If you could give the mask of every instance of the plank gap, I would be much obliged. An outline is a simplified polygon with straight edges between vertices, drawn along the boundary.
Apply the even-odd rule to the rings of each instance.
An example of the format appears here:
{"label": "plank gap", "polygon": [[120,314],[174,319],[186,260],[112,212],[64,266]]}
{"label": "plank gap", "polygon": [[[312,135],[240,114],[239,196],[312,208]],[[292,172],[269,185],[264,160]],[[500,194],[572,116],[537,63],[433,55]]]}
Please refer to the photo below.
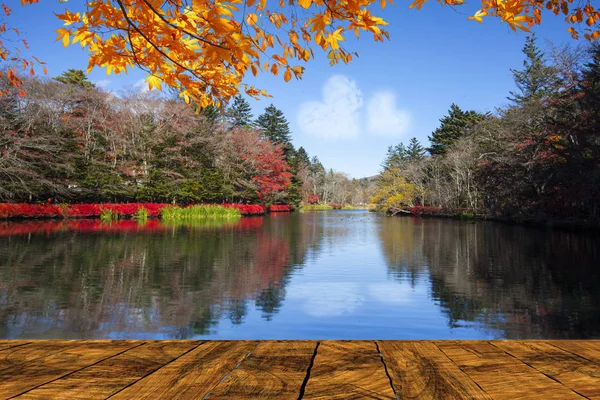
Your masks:
{"label": "plank gap", "polygon": [[309,365],[307,369],[306,375],[301,385],[298,400],[302,399],[304,395],[306,387],[310,378],[310,373],[315,361],[320,343],[321,342],[317,342],[317,343],[310,361]]}
{"label": "plank gap", "polygon": [[391,376],[388,370],[388,367],[386,363],[382,353],[379,347],[378,341],[374,341],[375,345],[378,352],[386,374],[388,378],[393,392],[397,400],[398,399],[399,399],[398,393],[397,393],[393,384],[393,381]]}

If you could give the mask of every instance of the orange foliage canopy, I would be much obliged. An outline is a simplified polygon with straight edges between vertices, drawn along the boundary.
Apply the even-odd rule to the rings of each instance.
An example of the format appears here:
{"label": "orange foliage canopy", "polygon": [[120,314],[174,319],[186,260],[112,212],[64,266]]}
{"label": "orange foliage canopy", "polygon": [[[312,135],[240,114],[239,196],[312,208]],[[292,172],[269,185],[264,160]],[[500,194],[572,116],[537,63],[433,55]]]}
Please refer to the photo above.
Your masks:
{"label": "orange foliage canopy", "polygon": [[[202,107],[228,99],[237,94],[241,88],[251,97],[268,96],[265,91],[242,83],[247,72],[257,75],[261,71],[282,76],[287,83],[292,77],[301,78],[304,68],[297,64],[314,58],[314,48],[320,48],[326,52],[331,64],[348,63],[355,54],[342,46],[347,34],[369,33],[376,42],[390,37],[383,28],[388,23],[372,13],[377,4],[384,10],[387,0],[269,0],[241,0],[81,0],[80,10],[73,8],[57,16],[65,25],[57,30],[58,38],[65,46],[78,43],[90,52],[88,70],[97,66],[105,69],[107,74],[124,72],[136,65],[148,73],[147,81],[150,88],[161,88],[163,84],[179,89],[186,102],[193,101]],[[589,41],[600,38],[599,14],[590,0],[482,0],[480,9],[470,18],[482,22],[483,17],[491,16],[499,18],[515,30],[525,30],[542,21],[542,11],[547,10],[557,15],[563,14],[570,25],[568,29],[575,39],[582,32]],[[36,64],[43,65],[39,60],[24,60],[18,50],[12,52],[0,41],[0,57],[20,63],[33,75]],[[15,86],[21,85],[15,69],[9,69],[7,74]],[[444,5],[459,6],[465,0],[436,0]],[[415,0],[410,6],[420,9],[427,0]],[[0,39],[8,32],[3,24],[0,28]],[[36,3],[40,0],[21,0],[22,4]],[[4,14],[10,16],[10,9],[3,3]]]}

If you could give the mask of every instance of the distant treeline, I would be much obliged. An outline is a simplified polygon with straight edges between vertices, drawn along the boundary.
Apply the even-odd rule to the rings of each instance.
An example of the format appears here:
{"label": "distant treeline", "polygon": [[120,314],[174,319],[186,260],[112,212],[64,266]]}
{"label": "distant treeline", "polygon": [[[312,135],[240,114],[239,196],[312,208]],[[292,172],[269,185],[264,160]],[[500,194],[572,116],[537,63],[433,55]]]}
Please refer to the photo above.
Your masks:
{"label": "distant treeline", "polygon": [[250,106],[244,98],[238,97],[225,109],[210,107],[196,113],[194,108],[181,101],[178,93],[167,94],[132,90],[116,95],[95,87],[81,70],[70,70],[53,79],[24,79],[24,87],[16,89],[5,80],[0,82],[0,89],[4,94],[0,99],[0,201],[20,202],[91,203],[101,202],[222,203],[292,204],[325,202],[344,203],[363,203],[370,198],[367,180],[351,180],[344,174],[326,170],[316,157],[311,158],[301,146],[298,150],[293,146],[288,122],[282,112],[271,104],[257,119],[253,117]]}
{"label": "distant treeline", "polygon": [[414,138],[406,147],[403,143],[389,148],[377,186],[377,191],[373,200],[383,209],[407,209],[416,206],[431,206],[451,211],[473,212],[477,214],[517,220],[573,219],[600,221],[600,44],[588,48],[554,48],[548,57],[537,47],[535,37],[530,35],[523,50],[525,58],[522,70],[512,70],[517,89],[509,95],[510,106],[499,109],[494,114],[463,110],[454,103],[430,138],[430,147],[426,149]]}

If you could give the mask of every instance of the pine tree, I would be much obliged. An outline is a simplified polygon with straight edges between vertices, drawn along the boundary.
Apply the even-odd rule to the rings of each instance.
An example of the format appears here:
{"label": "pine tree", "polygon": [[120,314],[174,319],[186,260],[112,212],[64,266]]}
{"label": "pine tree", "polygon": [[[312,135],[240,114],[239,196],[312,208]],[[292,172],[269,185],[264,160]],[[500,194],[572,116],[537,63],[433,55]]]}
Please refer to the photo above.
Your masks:
{"label": "pine tree", "polygon": [[410,140],[406,150],[406,155],[409,160],[413,161],[420,160],[425,158],[426,153],[425,149],[415,137]]}
{"label": "pine tree", "polygon": [[387,152],[386,157],[381,165],[383,172],[391,168],[398,168],[402,166],[407,160],[407,150],[404,144],[401,143],[395,146],[389,146]]}
{"label": "pine tree", "polygon": [[233,103],[227,111],[227,115],[233,127],[246,127],[250,126],[252,121],[253,117],[250,104],[241,96],[239,95],[234,98]]}
{"label": "pine tree", "polygon": [[463,111],[457,104],[451,104],[448,115],[440,119],[441,125],[428,138],[432,145],[426,150],[432,155],[444,154],[449,146],[467,133],[469,128],[485,118],[483,115],[475,111]]}
{"label": "pine tree", "polygon": [[263,132],[264,136],[274,143],[281,144],[284,148],[284,152],[289,153],[293,148],[291,141],[291,132],[289,126],[289,124],[282,111],[278,109],[272,104],[265,109],[264,113],[260,115],[256,121],[255,125]]}
{"label": "pine tree", "polygon": [[515,83],[519,91],[517,92],[510,92],[509,100],[518,104],[522,104],[528,101],[542,98],[552,93],[558,82],[556,71],[553,68],[546,65],[544,53],[536,46],[536,39],[534,34],[527,37],[525,46],[522,50],[526,57],[523,63],[524,70],[517,70],[511,69]]}
{"label": "pine tree", "polygon": [[296,157],[298,161],[299,166],[302,168],[308,168],[310,165],[310,159],[307,152],[306,151],[303,147],[301,147],[297,150],[296,155]]}
{"label": "pine tree", "polygon": [[53,78],[55,80],[61,83],[75,85],[84,88],[93,88],[96,86],[92,82],[88,80],[87,76],[84,71],[80,70],[73,69],[69,69],[61,74],[60,76]]}

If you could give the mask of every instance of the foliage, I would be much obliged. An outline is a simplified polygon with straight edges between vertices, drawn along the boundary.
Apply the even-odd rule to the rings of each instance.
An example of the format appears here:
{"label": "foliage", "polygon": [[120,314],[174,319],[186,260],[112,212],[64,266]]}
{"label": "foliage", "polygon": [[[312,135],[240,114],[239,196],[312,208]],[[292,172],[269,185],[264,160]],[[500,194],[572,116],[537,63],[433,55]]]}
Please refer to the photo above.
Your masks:
{"label": "foliage", "polygon": [[269,211],[272,212],[291,212],[293,209],[291,205],[276,204],[278,205],[273,205],[269,206]]}
{"label": "foliage", "polygon": [[162,220],[183,220],[194,219],[217,218],[238,218],[242,216],[238,209],[231,207],[226,207],[218,205],[194,205],[186,207],[172,206],[165,207],[161,210],[161,214],[160,216]]}
{"label": "foliage", "polygon": [[[280,1],[278,7],[264,0],[168,1],[96,0],[56,15],[65,26],[55,30],[64,46],[79,45],[89,52],[88,73],[94,66],[106,69],[107,74],[126,72],[136,65],[148,73],[147,81],[150,88],[161,88],[163,84],[180,89],[183,99],[205,109],[212,101],[227,100],[238,94],[241,85],[249,96],[267,95],[265,91],[242,83],[246,73],[257,74],[264,71],[277,76],[281,72],[286,83],[294,76],[301,79],[304,68],[292,62],[305,62],[315,57],[314,49],[319,48],[326,52],[331,64],[348,63],[356,54],[342,45],[347,36],[353,34],[358,37],[362,32],[372,34],[375,41],[382,41],[390,35],[383,29],[388,23],[373,13],[375,4],[386,7],[387,1],[365,0],[361,2],[341,1],[332,3],[319,0]],[[564,14],[571,25],[568,29],[575,39],[582,32],[589,41],[600,38],[599,13],[589,0],[574,4],[573,0],[506,1],[482,0],[481,7],[471,18],[481,23],[483,17],[493,16],[508,24],[513,30],[525,30],[542,22],[542,11],[547,9],[557,15]],[[27,43],[19,37],[18,29],[2,25],[0,55],[4,59],[13,58],[33,75],[35,67],[45,67],[33,57],[31,61],[21,54],[21,47],[27,47]],[[22,84],[14,67],[6,74],[16,88]],[[443,5],[460,6],[464,0],[437,0]],[[415,0],[409,7],[420,9],[427,0]],[[40,0],[21,0],[22,5],[36,3]],[[11,13],[11,8],[2,4],[7,18]],[[5,43],[19,43],[14,48]],[[16,38],[8,37],[14,31]],[[299,14],[300,7],[306,11]]]}
{"label": "foliage", "polygon": [[555,69],[547,66],[543,52],[536,46],[536,39],[534,34],[527,37],[523,52],[526,57],[523,63],[524,70],[511,70],[514,80],[519,92],[510,92],[509,100],[519,104],[533,100],[539,100],[551,94],[552,89],[557,87],[557,78]]}
{"label": "foliage", "polygon": [[[456,215],[468,218],[472,214],[515,220],[532,220],[536,221],[573,219],[578,221],[600,223],[600,46],[592,46],[586,59],[575,55],[569,48],[555,49],[551,60],[543,63],[541,58],[534,63],[531,54],[541,54],[534,48],[535,42],[531,38],[526,45],[527,65],[540,64],[515,75],[515,82],[521,92],[516,104],[470,123],[465,123],[465,113],[455,107],[453,119],[446,116],[436,138],[432,138],[432,146],[439,145],[433,156],[418,160],[409,161],[397,156],[407,150],[402,144],[396,147],[404,151],[388,152],[384,170],[378,183],[375,199],[381,208],[386,209],[407,206],[411,185],[422,189],[412,211],[416,214],[425,213],[435,215],[437,209],[443,210],[444,215]],[[390,201],[396,192],[400,194],[397,202]],[[448,133],[443,139],[440,132]]]}
{"label": "foliage", "polygon": [[424,194],[424,189],[412,183],[408,182],[403,175],[401,170],[397,168],[390,168],[382,173],[378,179],[378,187],[370,203],[376,204],[383,209],[401,209],[405,207],[413,207]]}
{"label": "foliage", "polygon": [[331,210],[333,209],[332,205],[318,204],[314,204],[316,205],[303,205],[300,210],[301,211],[322,211]]}
{"label": "foliage", "polygon": [[80,70],[73,69],[69,69],[61,74],[60,76],[54,78],[54,80],[64,84],[68,84],[78,86],[84,88],[93,88],[96,86],[92,82],[88,80],[87,76],[84,71]]}
{"label": "foliage", "polygon": [[449,146],[450,146],[467,133],[469,129],[483,119],[483,115],[475,111],[464,111],[457,105],[453,103],[450,107],[448,115],[440,119],[441,125],[432,134],[429,138],[431,146],[426,150],[432,155],[444,154]]}
{"label": "foliage", "polygon": [[105,209],[103,210],[102,210],[99,217],[102,222],[109,222],[114,221],[119,219],[119,215],[118,212],[117,212],[112,209]]}
{"label": "foliage", "polygon": [[234,127],[250,127],[253,118],[252,111],[250,105],[245,98],[238,94],[233,100],[233,102],[230,106],[227,111],[227,116],[230,120],[231,125]]}
{"label": "foliage", "polygon": [[148,219],[149,215],[148,211],[146,208],[142,207],[140,207],[132,217],[132,218],[137,220],[140,221],[144,221]]}

